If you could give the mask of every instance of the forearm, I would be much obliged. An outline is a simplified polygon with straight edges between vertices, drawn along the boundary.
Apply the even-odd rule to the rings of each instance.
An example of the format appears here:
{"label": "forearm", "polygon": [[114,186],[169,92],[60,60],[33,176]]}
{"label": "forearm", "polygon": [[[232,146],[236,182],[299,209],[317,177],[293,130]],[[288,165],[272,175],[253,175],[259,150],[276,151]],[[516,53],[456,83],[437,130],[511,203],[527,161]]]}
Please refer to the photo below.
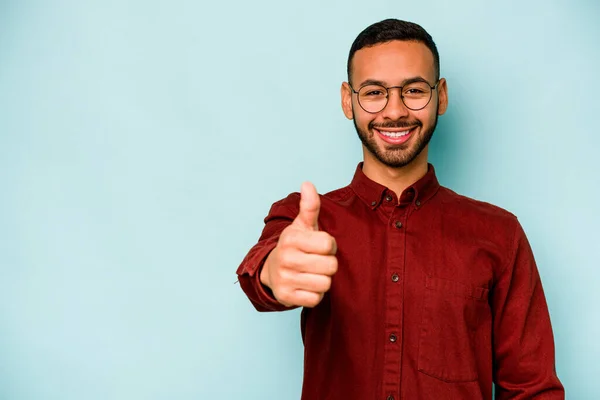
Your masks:
{"label": "forearm", "polygon": [[293,308],[287,307],[279,303],[275,298],[268,286],[268,282],[261,282],[261,273],[268,257],[278,244],[279,238],[283,230],[291,224],[294,219],[298,214],[299,206],[299,195],[295,193],[280,201],[273,204],[265,220],[265,226],[258,242],[248,253],[237,270],[238,280],[242,289],[245,293],[255,308],[259,311],[281,311]]}
{"label": "forearm", "polygon": [[295,307],[287,307],[279,303],[275,298],[269,288],[262,284],[257,276],[241,275],[239,278],[239,282],[241,287],[257,311],[263,312],[276,311],[286,311]]}

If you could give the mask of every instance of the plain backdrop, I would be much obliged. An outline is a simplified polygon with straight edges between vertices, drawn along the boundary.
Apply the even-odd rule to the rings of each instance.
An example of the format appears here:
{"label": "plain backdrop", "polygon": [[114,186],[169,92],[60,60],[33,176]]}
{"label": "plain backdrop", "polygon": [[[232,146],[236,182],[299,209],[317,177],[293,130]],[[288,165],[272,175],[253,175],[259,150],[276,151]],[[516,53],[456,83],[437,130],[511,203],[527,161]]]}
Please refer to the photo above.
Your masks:
{"label": "plain backdrop", "polygon": [[353,125],[342,116],[339,97],[348,51],[356,35],[371,23],[391,17],[417,21],[433,35],[441,55],[441,73],[448,81],[450,104],[435,133],[430,155],[441,183],[463,194],[499,205],[518,215],[532,244],[545,289],[555,333],[558,373],[571,399],[598,399],[599,319],[599,140],[600,3],[594,0],[500,1],[294,1],[60,1],[0,1],[0,400],[201,399],[299,399],[303,354],[298,311],[263,315],[255,311],[236,283],[235,269],[259,235],[269,206],[310,179],[322,193],[347,185],[362,154]]}

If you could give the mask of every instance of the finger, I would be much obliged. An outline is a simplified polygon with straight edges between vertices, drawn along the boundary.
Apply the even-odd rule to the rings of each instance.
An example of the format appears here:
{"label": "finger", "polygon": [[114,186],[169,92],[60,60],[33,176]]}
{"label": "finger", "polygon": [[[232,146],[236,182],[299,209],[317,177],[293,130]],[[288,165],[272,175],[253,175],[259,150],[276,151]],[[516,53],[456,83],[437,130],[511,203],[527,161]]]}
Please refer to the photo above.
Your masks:
{"label": "finger", "polygon": [[325,294],[321,293],[317,293],[309,291],[301,290],[296,290],[292,295],[292,302],[296,305],[304,307],[312,308],[319,304],[322,300]]}
{"label": "finger", "polygon": [[318,219],[320,208],[320,198],[313,184],[309,182],[303,182],[301,189],[301,196],[299,213],[294,222],[296,224],[308,230],[318,231]]}
{"label": "finger", "polygon": [[318,293],[324,293],[330,290],[331,284],[331,277],[324,275],[308,273],[296,273],[292,279],[293,282],[291,282],[292,286],[296,288],[296,290],[303,290]]}
{"label": "finger", "polygon": [[296,229],[297,230],[290,230],[281,240],[282,246],[296,249],[302,252],[313,254],[328,255],[335,255],[337,251],[337,245],[335,239],[327,233],[323,231],[315,232]]}
{"label": "finger", "polygon": [[338,271],[338,261],[336,257],[331,255],[326,256],[306,253],[298,253],[285,262],[285,267],[294,271],[294,272],[316,274],[327,276],[332,276]]}

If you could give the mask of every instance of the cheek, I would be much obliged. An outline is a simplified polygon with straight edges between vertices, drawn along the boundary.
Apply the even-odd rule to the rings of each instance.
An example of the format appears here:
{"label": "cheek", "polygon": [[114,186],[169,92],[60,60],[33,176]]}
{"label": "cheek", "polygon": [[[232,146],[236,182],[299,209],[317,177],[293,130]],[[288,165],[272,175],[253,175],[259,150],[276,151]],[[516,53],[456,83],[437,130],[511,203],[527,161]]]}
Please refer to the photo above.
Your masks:
{"label": "cheek", "polygon": [[375,120],[375,116],[371,114],[367,113],[362,110],[358,111],[355,108],[354,119],[357,126],[365,131],[369,129],[369,124],[373,121]]}
{"label": "cheek", "polygon": [[413,112],[413,117],[418,120],[424,125],[422,126],[429,126],[433,124],[435,120],[436,114],[435,110],[433,108],[432,110],[426,109],[428,110],[423,110],[415,112]]}

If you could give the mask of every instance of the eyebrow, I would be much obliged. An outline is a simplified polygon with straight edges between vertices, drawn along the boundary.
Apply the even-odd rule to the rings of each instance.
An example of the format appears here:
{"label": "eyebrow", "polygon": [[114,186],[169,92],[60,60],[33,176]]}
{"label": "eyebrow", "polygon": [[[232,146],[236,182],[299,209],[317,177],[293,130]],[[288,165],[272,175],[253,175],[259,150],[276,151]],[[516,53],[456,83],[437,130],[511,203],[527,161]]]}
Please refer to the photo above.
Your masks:
{"label": "eyebrow", "polygon": [[[408,78],[402,81],[400,85],[397,86],[404,86],[412,83],[419,82],[424,82],[428,84],[430,83],[424,78],[419,76],[415,76],[415,77]],[[362,87],[368,85],[377,85],[385,87],[388,87],[387,83],[383,81],[372,79],[367,79],[360,84],[359,87]]]}

